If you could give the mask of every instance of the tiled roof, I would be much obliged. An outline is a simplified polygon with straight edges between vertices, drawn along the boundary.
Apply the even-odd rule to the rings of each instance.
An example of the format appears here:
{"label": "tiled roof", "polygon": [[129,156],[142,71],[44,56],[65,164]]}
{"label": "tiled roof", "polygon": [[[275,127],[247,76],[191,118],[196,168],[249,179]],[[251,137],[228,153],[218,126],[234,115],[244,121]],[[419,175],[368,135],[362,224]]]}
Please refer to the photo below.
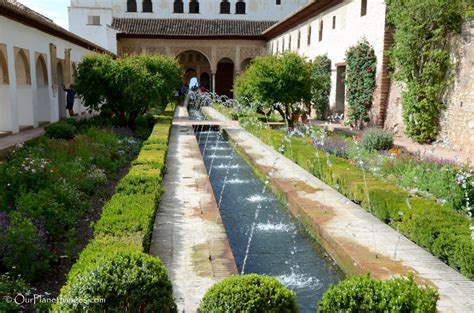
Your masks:
{"label": "tiled roof", "polygon": [[56,24],[50,19],[33,10],[22,4],[16,0],[0,0],[0,14],[8,18],[37,29],[41,31],[66,40],[90,50],[95,50],[112,54],[105,49],[79,36],[72,33]]}
{"label": "tiled roof", "polygon": [[113,18],[112,27],[118,31],[130,35],[170,36],[180,36],[187,37],[194,36],[198,37],[207,36],[211,37],[216,36],[261,36],[263,31],[276,23],[272,21],[256,21],[234,20],[213,20],[191,19],[156,19],[134,18]]}

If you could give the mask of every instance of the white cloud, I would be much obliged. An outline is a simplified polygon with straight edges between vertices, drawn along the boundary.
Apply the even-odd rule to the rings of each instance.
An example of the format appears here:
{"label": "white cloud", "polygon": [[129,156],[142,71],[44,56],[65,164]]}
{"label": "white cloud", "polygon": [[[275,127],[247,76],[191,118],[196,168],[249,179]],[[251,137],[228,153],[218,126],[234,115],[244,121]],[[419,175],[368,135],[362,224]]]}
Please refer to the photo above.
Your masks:
{"label": "white cloud", "polygon": [[51,19],[56,23],[65,28],[68,29],[68,7],[71,1],[67,0],[16,0],[23,4],[43,15]]}

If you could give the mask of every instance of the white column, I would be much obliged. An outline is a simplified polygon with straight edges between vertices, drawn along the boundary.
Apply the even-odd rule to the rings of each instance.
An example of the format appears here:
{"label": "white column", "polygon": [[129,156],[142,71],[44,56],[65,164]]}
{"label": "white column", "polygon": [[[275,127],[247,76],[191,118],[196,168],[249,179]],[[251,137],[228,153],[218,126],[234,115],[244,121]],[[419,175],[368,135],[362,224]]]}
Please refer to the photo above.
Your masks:
{"label": "white column", "polygon": [[216,73],[217,72],[213,71],[211,73],[212,89],[212,92],[215,92],[215,79]]}
{"label": "white column", "polygon": [[19,133],[19,120],[17,102],[17,93],[16,74],[15,63],[14,50],[13,46],[7,46],[7,58],[9,78],[10,83],[9,87],[10,91],[10,130],[14,133]]}
{"label": "white column", "polygon": [[30,56],[29,55],[30,62],[30,72],[31,78],[32,98],[33,120],[33,125],[34,127],[38,127],[39,123],[38,118],[39,105],[38,86],[37,81],[36,66],[36,62],[35,53],[33,49],[29,50]]}

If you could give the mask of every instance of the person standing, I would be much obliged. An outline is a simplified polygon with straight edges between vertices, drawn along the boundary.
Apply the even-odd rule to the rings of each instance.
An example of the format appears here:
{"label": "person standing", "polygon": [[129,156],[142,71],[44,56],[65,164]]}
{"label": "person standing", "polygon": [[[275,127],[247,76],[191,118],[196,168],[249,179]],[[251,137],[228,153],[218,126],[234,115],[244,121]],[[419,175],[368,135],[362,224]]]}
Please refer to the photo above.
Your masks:
{"label": "person standing", "polygon": [[73,109],[75,97],[74,85],[72,83],[69,88],[66,88],[64,84],[62,86],[67,95],[66,96],[66,103],[67,101],[66,109],[68,110],[70,117],[72,117],[76,115]]}

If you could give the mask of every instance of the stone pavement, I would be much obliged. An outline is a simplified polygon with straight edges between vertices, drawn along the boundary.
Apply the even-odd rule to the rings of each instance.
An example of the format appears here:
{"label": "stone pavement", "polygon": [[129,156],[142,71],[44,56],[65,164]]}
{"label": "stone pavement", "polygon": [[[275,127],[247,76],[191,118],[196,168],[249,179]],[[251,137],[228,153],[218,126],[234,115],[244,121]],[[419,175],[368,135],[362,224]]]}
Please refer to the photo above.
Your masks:
{"label": "stone pavement", "polygon": [[185,108],[179,106],[176,111],[171,133],[167,158],[166,162],[167,170],[164,180],[164,190],[155,222],[151,245],[150,254],[158,257],[163,261],[173,285],[174,292],[179,312],[196,312],[200,302],[207,289],[224,278],[238,273],[234,258],[228,242],[226,234],[194,133]]}
{"label": "stone pavement", "polygon": [[[226,127],[224,130],[242,153],[249,159],[253,166],[267,175],[271,168],[275,168],[271,180],[272,188],[284,195],[288,201],[289,209],[319,240],[324,247],[347,273],[353,274],[370,272],[374,278],[385,279],[413,272],[418,283],[436,287],[440,295],[438,310],[442,312],[474,312],[474,282],[470,281],[429,253],[330,187],[241,128],[237,127]],[[211,108],[203,108],[207,115],[219,121],[225,121],[226,117]]]}
{"label": "stone pavement", "polygon": [[[394,144],[397,146],[402,147],[408,151],[415,154],[419,154],[423,156],[432,156],[454,162],[460,164],[466,164],[473,168],[474,168],[474,156],[472,156],[462,152],[453,150],[434,144],[419,144],[414,142],[409,139],[400,137],[394,137]],[[346,133],[350,135],[360,135],[361,131],[352,128],[338,123],[327,123],[326,121],[310,120],[311,124],[326,128],[332,131],[338,131]]]}

